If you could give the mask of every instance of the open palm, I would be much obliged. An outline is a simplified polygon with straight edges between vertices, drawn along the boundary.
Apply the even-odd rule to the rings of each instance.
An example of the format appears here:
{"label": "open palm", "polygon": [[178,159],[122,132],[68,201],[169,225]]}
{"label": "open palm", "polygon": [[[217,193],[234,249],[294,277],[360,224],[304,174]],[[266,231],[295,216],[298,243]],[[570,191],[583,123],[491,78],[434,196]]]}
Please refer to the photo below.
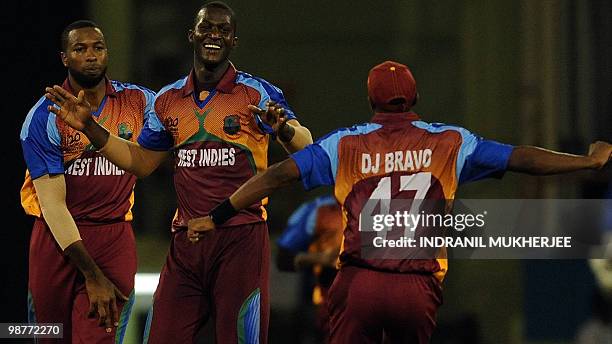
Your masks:
{"label": "open palm", "polygon": [[77,130],[83,130],[92,119],[91,114],[91,104],[85,99],[83,90],[80,91],[77,97],[76,97],[62,87],[55,85],[53,88],[47,87],[45,97],[54,103],[58,107],[52,106],[48,106],[49,111],[55,114],[71,127]]}

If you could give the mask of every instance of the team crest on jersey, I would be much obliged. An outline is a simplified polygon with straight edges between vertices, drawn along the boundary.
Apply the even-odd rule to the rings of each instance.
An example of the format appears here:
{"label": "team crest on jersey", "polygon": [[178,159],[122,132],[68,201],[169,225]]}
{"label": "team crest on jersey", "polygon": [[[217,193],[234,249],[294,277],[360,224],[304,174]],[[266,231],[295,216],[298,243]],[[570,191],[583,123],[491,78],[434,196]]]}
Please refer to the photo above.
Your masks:
{"label": "team crest on jersey", "polygon": [[130,123],[126,122],[125,122],[118,124],[118,136],[124,139],[129,140],[132,138],[133,134],[133,130]]}
{"label": "team crest on jersey", "polygon": [[234,135],[238,133],[240,131],[241,127],[240,123],[240,119],[238,115],[229,115],[224,118],[224,124],[223,128],[224,132],[228,134],[229,135]]}

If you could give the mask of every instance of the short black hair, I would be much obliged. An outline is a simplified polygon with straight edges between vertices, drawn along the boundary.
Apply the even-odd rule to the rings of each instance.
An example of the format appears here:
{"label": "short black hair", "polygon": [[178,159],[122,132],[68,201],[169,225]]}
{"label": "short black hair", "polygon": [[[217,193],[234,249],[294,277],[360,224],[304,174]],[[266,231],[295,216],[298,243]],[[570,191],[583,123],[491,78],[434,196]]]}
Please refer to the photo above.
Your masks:
{"label": "short black hair", "polygon": [[236,15],[234,11],[229,5],[222,1],[211,1],[203,4],[198,10],[194,18],[194,25],[196,25],[198,20],[198,15],[203,9],[212,8],[223,9],[229,12],[232,26],[233,26],[235,32],[237,27],[237,22]]}
{"label": "short black hair", "polygon": [[65,52],[68,46],[68,39],[69,34],[72,30],[89,27],[96,28],[100,29],[98,25],[94,22],[90,20],[78,20],[70,24],[65,27],[61,34],[60,42],[62,51]]}

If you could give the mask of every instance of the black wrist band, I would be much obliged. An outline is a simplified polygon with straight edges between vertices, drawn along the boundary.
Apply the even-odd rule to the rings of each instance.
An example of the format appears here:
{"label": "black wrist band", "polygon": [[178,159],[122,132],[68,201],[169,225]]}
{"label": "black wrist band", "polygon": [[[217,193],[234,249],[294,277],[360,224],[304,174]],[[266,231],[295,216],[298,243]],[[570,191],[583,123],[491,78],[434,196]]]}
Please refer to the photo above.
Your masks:
{"label": "black wrist band", "polygon": [[220,204],[215,207],[210,213],[210,217],[215,225],[220,225],[227,221],[238,213],[231,203],[229,198]]}
{"label": "black wrist band", "polygon": [[279,129],[278,134],[279,140],[285,143],[286,143],[290,142],[293,138],[295,134],[295,128],[289,124],[285,123],[283,127]]}

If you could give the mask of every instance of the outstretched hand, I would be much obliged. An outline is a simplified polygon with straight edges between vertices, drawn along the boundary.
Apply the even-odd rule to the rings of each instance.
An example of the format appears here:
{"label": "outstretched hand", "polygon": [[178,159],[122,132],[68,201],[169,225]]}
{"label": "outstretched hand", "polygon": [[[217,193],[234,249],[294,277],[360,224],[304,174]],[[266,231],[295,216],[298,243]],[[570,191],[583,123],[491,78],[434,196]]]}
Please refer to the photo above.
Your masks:
{"label": "outstretched hand", "polygon": [[252,105],[248,105],[249,110],[259,115],[263,122],[268,125],[273,129],[274,133],[278,133],[281,128],[285,125],[288,120],[286,116],[284,108],[273,101],[266,101],[266,109],[262,109],[256,106]]}
{"label": "outstretched hand", "polygon": [[612,158],[612,144],[602,141],[596,141],[589,146],[589,157],[593,158],[596,163],[597,168],[603,168]]}
{"label": "outstretched hand", "polygon": [[91,105],[85,98],[85,94],[83,90],[80,91],[76,97],[62,87],[56,85],[52,87],[47,87],[45,97],[55,104],[57,106],[48,106],[48,110],[56,115],[63,120],[66,124],[75,129],[81,131],[85,128],[92,119],[91,114]]}
{"label": "outstretched hand", "polygon": [[202,236],[203,236],[205,232],[215,229],[215,225],[209,215],[205,217],[201,217],[192,219],[188,221],[188,231],[187,236],[189,240],[193,243],[197,243]]}

